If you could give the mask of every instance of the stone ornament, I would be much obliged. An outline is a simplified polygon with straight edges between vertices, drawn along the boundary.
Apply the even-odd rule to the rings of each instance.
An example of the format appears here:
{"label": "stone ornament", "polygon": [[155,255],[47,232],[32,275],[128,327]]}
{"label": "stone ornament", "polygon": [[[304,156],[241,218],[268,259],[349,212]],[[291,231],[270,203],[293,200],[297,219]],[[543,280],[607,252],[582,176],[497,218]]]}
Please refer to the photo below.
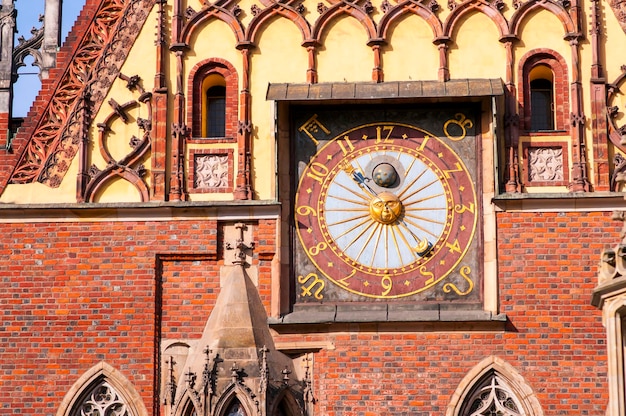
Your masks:
{"label": "stone ornament", "polygon": [[121,416],[131,416],[126,405],[117,392],[111,385],[106,382],[102,382],[94,388],[94,390],[88,395],[86,397],[80,408],[78,415],[81,416],[98,416],[102,415]]}
{"label": "stone ornament", "polygon": [[563,166],[563,149],[560,147],[556,148],[551,147],[547,148],[529,148],[529,181],[564,181]]}
{"label": "stone ornament", "polygon": [[229,167],[229,159],[228,155],[198,155],[195,160],[195,188],[201,189],[216,188],[229,188],[229,176],[230,172]]}

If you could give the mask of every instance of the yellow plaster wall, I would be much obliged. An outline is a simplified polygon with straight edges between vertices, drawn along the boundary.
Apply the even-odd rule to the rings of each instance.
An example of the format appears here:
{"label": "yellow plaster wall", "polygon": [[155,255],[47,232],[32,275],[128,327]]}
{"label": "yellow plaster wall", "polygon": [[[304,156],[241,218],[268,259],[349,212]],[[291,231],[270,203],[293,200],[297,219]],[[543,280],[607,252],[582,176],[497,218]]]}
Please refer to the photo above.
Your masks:
{"label": "yellow plaster wall", "polygon": [[[243,70],[241,52],[236,49],[236,37],[231,28],[224,22],[215,18],[213,18],[203,24],[200,28],[196,29],[191,38],[189,46],[190,50],[186,53],[184,63],[186,74],[189,74],[196,64],[211,58],[220,58],[229,62],[236,70],[239,76],[240,88]],[[176,73],[176,60],[172,58],[172,64],[170,74],[174,77]],[[184,88],[183,92],[187,95],[188,76],[184,77]],[[172,85],[176,85],[174,78]]]}
{"label": "yellow plaster wall", "polygon": [[37,182],[26,184],[9,184],[0,196],[0,203],[9,204],[40,204],[63,203],[76,203],[76,180],[78,172],[78,157],[75,157],[70,166],[62,182],[58,188],[51,188],[46,185]]}
{"label": "yellow plaster wall", "polygon": [[366,30],[361,23],[352,17],[343,15],[329,22],[322,37],[322,45],[319,49],[317,61],[318,77],[319,82],[349,82],[372,81],[372,71],[374,67],[374,54],[371,48],[367,46],[368,38]]}
{"label": "yellow plaster wall", "polygon": [[505,79],[506,69],[506,52],[503,44],[499,42],[500,34],[494,22],[482,13],[473,13],[460,21],[458,28],[452,36],[453,43],[449,51],[449,67],[451,79],[468,78],[500,78]]}
{"label": "yellow plaster wall", "polygon": [[253,133],[252,151],[253,155],[253,187],[256,193],[256,197],[262,199],[274,199],[276,195],[276,155],[273,120],[273,102],[265,100],[268,84],[273,83],[306,83],[308,64],[308,54],[305,48],[301,46],[302,36],[300,31],[295,24],[284,18],[276,18],[263,28],[260,34],[258,45],[251,57],[251,98]]}
{"label": "yellow plaster wall", "polygon": [[390,28],[389,33],[389,42],[383,49],[382,63],[385,81],[428,80],[434,80],[438,79],[439,57],[437,46],[432,43],[434,36],[430,26],[420,17],[414,14],[408,14]]}
{"label": "yellow plaster wall", "polygon": [[94,198],[95,202],[104,203],[128,203],[141,201],[141,196],[138,190],[129,182],[121,178],[118,177],[112,178],[104,184],[103,188],[98,192]]}
{"label": "yellow plaster wall", "polygon": [[[156,50],[154,46],[155,35],[154,26],[149,23],[157,20],[156,7],[147,20],[121,69],[121,73],[127,76],[138,75],[141,80],[140,84],[146,92],[151,92],[154,88],[154,75],[156,71]],[[150,118],[148,108],[144,103],[128,109],[129,122],[125,123],[118,117],[113,118],[110,125],[111,129],[106,136],[105,145],[115,160],[119,160],[126,156],[132,149],[129,143],[133,135],[141,139],[144,133],[137,124],[137,118]],[[91,130],[92,144],[90,162],[102,169],[106,168],[106,163],[100,152],[98,134],[97,123],[102,123],[113,113],[113,109],[108,103],[111,98],[121,105],[133,101],[137,101],[140,94],[139,90],[132,91],[128,89],[126,81],[118,78],[113,84],[94,120]],[[95,202],[140,202],[141,198],[135,187],[125,180],[118,179],[107,183],[96,196]],[[151,161],[149,157],[143,164],[147,171],[144,177],[150,188],[150,175]]]}
{"label": "yellow plaster wall", "polygon": [[[521,41],[516,43],[514,50],[514,57],[517,63],[528,53],[536,49],[550,49],[558,53],[568,63],[568,75],[569,77],[568,84],[571,79],[572,74],[571,65],[571,48],[568,42],[564,40],[565,32],[565,28],[555,15],[546,10],[540,10],[532,14],[521,22],[519,33]],[[515,82],[521,82],[521,74],[519,74],[519,65],[515,64],[514,70],[516,75]]]}
{"label": "yellow plaster wall", "polygon": [[[599,2],[604,27],[601,36],[603,43],[600,52],[601,61],[604,62],[603,68],[605,72],[606,82],[613,83],[622,73],[621,66],[626,64],[626,58],[623,52],[626,39],[625,33],[607,2]],[[616,118],[617,127],[626,124],[626,96],[618,93],[612,102],[607,102],[607,105],[617,105],[620,109]],[[615,154],[622,153],[609,142],[609,166],[612,166],[612,161]],[[591,144],[592,135],[589,133],[588,149],[592,149]],[[596,161],[590,158],[590,166],[593,168],[596,166]],[[595,179],[596,173],[594,169],[592,169],[590,176]],[[622,84],[622,92],[624,89],[624,84]]]}

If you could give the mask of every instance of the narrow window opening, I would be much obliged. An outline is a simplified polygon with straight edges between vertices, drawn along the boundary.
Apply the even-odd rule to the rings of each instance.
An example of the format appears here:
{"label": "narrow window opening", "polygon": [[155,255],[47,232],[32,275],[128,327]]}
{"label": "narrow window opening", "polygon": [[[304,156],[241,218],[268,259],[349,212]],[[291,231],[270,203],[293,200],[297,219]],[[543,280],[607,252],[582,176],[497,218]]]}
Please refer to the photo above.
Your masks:
{"label": "narrow window opening", "polygon": [[554,130],[554,114],[553,109],[554,105],[553,96],[553,86],[550,81],[543,79],[537,79],[530,82],[531,90],[531,130],[535,131],[548,130]]}
{"label": "narrow window opening", "polygon": [[530,90],[531,122],[530,131],[550,131],[555,129],[555,119],[554,86],[552,69],[547,66],[543,65],[537,65],[531,70],[529,75],[530,83]]}
{"label": "narrow window opening", "polygon": [[206,121],[206,133],[207,137],[225,137],[226,107],[226,87],[217,85],[209,87],[206,92],[206,110],[207,114]]}

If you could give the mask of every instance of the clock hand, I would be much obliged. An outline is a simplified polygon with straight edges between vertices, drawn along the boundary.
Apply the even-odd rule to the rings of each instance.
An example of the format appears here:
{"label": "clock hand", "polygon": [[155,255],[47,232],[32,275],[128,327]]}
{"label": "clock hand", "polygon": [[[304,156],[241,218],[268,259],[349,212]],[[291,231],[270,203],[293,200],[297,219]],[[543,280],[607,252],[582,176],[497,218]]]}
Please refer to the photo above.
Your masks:
{"label": "clock hand", "polygon": [[345,161],[342,165],[342,169],[363,189],[375,197],[379,194],[366,183],[368,181],[372,179],[365,177],[361,171],[356,168],[351,164]]}

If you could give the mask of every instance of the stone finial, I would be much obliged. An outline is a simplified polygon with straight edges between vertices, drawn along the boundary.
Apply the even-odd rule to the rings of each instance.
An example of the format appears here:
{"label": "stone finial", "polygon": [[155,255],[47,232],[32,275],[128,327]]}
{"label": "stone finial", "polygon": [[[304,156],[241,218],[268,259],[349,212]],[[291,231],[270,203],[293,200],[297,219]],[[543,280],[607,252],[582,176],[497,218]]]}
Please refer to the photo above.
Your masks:
{"label": "stone finial", "polygon": [[246,224],[242,223],[235,224],[235,228],[239,230],[240,236],[236,241],[234,245],[227,242],[224,247],[228,250],[235,250],[235,259],[232,264],[241,265],[247,264],[246,263],[247,252],[254,250],[255,244],[253,241],[246,243],[244,241],[244,233],[247,229]]}

